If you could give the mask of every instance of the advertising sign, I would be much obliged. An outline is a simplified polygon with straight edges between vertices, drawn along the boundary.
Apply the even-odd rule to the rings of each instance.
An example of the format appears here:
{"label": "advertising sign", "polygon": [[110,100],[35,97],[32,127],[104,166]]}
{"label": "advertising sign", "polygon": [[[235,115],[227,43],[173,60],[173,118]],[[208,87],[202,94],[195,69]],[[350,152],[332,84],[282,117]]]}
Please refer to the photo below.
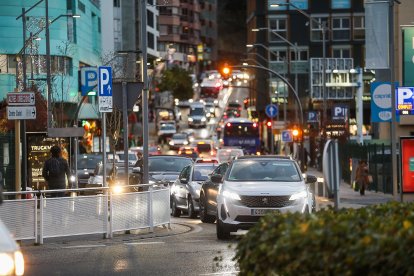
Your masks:
{"label": "advertising sign", "polygon": [[27,145],[28,167],[28,182],[27,186],[37,190],[38,189],[42,189],[46,187],[45,179],[42,176],[42,172],[43,166],[45,162],[50,156],[50,148],[54,145],[60,144],[63,148],[62,157],[68,160],[68,163],[70,159],[69,152],[69,139],[65,138],[53,138],[47,137],[47,133],[27,133]]}
{"label": "advertising sign", "polygon": [[401,171],[402,191],[404,193],[414,193],[414,137],[400,137],[401,152],[400,161],[401,167]]}
{"label": "advertising sign", "polygon": [[391,82],[373,82],[371,85],[371,122],[390,122],[392,118],[391,93]]}
{"label": "advertising sign", "polygon": [[351,0],[332,0],[331,5],[332,5],[332,9],[347,9],[351,8]]}
{"label": "advertising sign", "polygon": [[403,56],[403,86],[414,86],[414,76],[412,73],[414,70],[414,28],[412,27],[404,27],[402,32],[403,34]]}
{"label": "advertising sign", "polygon": [[397,100],[396,106],[397,114],[402,115],[414,115],[414,87],[398,87],[397,89],[396,102]]}

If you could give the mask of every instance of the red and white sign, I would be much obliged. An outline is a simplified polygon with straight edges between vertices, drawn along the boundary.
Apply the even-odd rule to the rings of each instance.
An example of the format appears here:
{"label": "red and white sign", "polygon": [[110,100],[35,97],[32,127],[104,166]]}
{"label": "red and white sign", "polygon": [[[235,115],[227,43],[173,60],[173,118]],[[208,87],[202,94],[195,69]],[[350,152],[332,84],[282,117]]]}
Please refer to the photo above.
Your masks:
{"label": "red and white sign", "polygon": [[7,99],[8,105],[15,105],[19,106],[28,105],[35,105],[35,96],[34,92],[11,92],[7,94]]}

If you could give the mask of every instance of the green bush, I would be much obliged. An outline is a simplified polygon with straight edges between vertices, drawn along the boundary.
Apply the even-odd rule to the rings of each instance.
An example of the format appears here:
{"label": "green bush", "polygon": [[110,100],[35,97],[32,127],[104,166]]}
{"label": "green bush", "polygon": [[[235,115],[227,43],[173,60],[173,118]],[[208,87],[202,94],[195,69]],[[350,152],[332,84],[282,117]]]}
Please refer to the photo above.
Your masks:
{"label": "green bush", "polygon": [[414,204],[391,202],[386,204],[357,209],[342,209],[338,211],[331,209],[325,209],[313,214],[306,215],[297,213],[285,214],[273,213],[266,216],[241,239],[237,246],[235,259],[240,267],[240,275],[405,275],[414,275]]}

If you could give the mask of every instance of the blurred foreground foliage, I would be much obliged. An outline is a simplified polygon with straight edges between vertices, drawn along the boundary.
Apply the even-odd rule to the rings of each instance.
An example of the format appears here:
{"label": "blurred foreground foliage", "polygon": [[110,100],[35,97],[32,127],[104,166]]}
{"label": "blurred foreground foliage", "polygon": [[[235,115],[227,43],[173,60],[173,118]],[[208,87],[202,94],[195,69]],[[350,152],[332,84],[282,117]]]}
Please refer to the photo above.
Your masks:
{"label": "blurred foreground foliage", "polygon": [[289,214],[272,213],[266,216],[241,239],[237,246],[235,259],[240,267],[240,275],[414,275],[414,203],[406,203],[390,202],[390,203],[357,209],[342,209],[336,212],[331,208],[322,210],[316,213],[306,215],[297,213]]}

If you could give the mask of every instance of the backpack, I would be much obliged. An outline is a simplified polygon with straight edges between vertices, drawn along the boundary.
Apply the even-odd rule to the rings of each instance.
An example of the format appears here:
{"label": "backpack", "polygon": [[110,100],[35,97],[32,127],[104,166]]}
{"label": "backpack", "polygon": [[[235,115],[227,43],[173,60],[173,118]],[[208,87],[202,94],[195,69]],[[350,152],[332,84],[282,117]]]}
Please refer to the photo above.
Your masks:
{"label": "backpack", "polygon": [[61,173],[61,168],[60,164],[59,159],[55,158],[51,158],[49,164],[49,177],[56,177],[60,175]]}

